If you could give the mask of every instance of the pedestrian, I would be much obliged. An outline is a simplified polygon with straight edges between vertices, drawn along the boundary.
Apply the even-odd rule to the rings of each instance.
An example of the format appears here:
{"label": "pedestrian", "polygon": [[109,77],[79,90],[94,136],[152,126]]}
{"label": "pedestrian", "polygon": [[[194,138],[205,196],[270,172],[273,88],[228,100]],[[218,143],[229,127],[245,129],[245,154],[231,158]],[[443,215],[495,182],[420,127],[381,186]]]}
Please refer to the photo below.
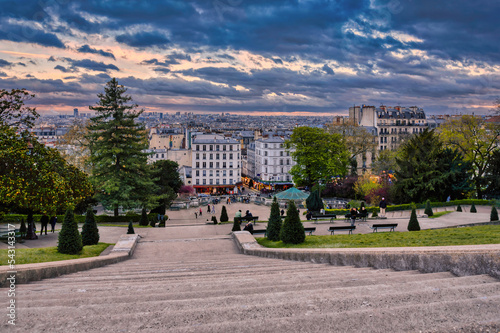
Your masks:
{"label": "pedestrian", "polygon": [[350,210],[351,226],[354,226],[355,221],[357,216],[357,212],[358,214],[356,207],[354,207]]}
{"label": "pedestrian", "polygon": [[245,226],[243,230],[245,231],[249,231],[252,235],[253,233],[253,224],[250,222],[248,222]]}
{"label": "pedestrian", "polygon": [[281,216],[284,216],[285,214],[284,210],[282,208],[280,212]]}
{"label": "pedestrian", "polygon": [[380,216],[385,218],[385,215],[387,204],[384,197],[383,197],[379,204],[380,212]]}
{"label": "pedestrian", "polygon": [[196,211],[194,214],[195,214],[195,218],[197,219],[198,215]]}
{"label": "pedestrian", "polygon": [[[210,213],[211,212],[210,205],[211,204],[208,204],[207,211],[207,213]],[[201,214],[200,215],[201,217]]]}
{"label": "pedestrian", "polygon": [[212,205],[212,214],[215,215],[216,214],[215,205]]}
{"label": "pedestrian", "polygon": [[242,214],[241,210],[237,211],[235,214],[235,218],[241,218],[242,216]]}
{"label": "pedestrian", "polygon": [[450,195],[448,196],[446,201],[449,202],[451,201],[451,196]]}
{"label": "pedestrian", "polygon": [[45,235],[47,235],[47,229],[49,221],[49,217],[45,214],[47,213],[43,213],[43,214],[40,220],[41,224],[40,236],[41,235],[42,235],[44,228],[45,230]]}
{"label": "pedestrian", "polygon": [[51,219],[50,223],[51,225],[51,230],[53,234],[55,230],[55,226],[57,222],[57,216],[53,216]]}
{"label": "pedestrian", "polygon": [[202,214],[202,208],[200,208],[199,211],[199,215],[201,218]]}

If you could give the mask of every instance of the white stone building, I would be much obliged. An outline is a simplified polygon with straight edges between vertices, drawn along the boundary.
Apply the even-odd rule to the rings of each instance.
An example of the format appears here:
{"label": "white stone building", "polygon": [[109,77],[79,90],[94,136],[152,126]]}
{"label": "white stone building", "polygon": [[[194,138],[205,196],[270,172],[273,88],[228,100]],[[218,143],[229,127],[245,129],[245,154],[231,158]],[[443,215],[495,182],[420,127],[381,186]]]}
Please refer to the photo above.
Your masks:
{"label": "white stone building", "polygon": [[[255,159],[251,158],[250,153],[251,150],[248,150],[248,161],[255,160],[254,177],[259,183],[272,186],[276,188],[285,185],[293,185],[292,177],[289,173],[292,167],[296,164],[291,157],[290,152],[285,150],[284,143],[285,139],[281,137],[271,137],[255,140]],[[251,167],[247,167],[249,170]]]}

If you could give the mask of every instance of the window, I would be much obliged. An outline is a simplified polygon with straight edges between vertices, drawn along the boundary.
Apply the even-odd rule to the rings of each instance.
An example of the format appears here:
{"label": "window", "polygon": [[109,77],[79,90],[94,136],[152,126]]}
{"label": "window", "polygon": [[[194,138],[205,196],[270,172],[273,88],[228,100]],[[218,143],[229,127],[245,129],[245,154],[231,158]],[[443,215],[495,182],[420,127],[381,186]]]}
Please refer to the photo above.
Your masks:
{"label": "window", "polygon": [[161,157],[164,158],[164,154],[162,154]]}
{"label": "window", "polygon": [[216,151],[219,151],[219,145],[216,145]]}
{"label": "window", "polygon": [[199,185],[200,184],[199,179],[196,179],[196,185]]}
{"label": "window", "polygon": [[267,165],[268,163],[267,159],[264,160],[264,165]]}
{"label": "window", "polygon": [[203,145],[203,151],[206,151],[206,145]]}
{"label": "window", "polygon": [[268,156],[268,152],[266,150],[264,153],[264,156]]}
{"label": "window", "polygon": [[280,159],[280,165],[284,165],[283,159]]}
{"label": "window", "polygon": [[287,156],[290,156],[290,152],[287,151]]}
{"label": "window", "polygon": [[199,151],[200,150],[199,147],[200,149],[199,145],[196,145],[196,151]]}
{"label": "window", "polygon": [[229,159],[233,160],[231,159],[233,159],[233,155],[231,152],[229,155]]}
{"label": "window", "polygon": [[210,179],[209,182],[210,185],[213,185],[213,179]]}
{"label": "window", "polygon": [[229,172],[229,176],[233,176],[233,170],[230,170]]}
{"label": "window", "polygon": [[240,157],[240,153],[237,153],[237,159],[241,158]]}
{"label": "window", "polygon": [[213,158],[213,154],[211,152],[209,158],[210,156],[210,160],[214,159]]}
{"label": "window", "polygon": [[218,152],[216,155],[216,159],[219,160],[220,159],[220,155]]}
{"label": "window", "polygon": [[223,168],[226,168],[226,162],[223,162]]}
{"label": "window", "polygon": [[216,168],[219,168],[219,162],[216,162]]}
{"label": "window", "polygon": [[209,176],[212,177],[213,177],[213,170],[209,170]]}
{"label": "window", "polygon": [[229,150],[232,151],[233,149],[233,145],[229,145]]}
{"label": "window", "polygon": [[231,184],[233,184],[233,179],[230,179],[229,182]]}
{"label": "window", "polygon": [[233,168],[233,162],[229,162],[229,167],[232,168]]}
{"label": "window", "polygon": [[223,156],[223,160],[227,159],[226,158],[226,154],[224,152]]}
{"label": "window", "polygon": [[206,170],[203,170],[203,176],[206,176]]}
{"label": "window", "polygon": [[203,153],[202,159],[203,158],[205,161],[206,157],[206,153]]}
{"label": "window", "polygon": [[220,175],[220,171],[218,170],[216,170],[216,177],[219,177]]}
{"label": "window", "polygon": [[206,162],[203,162],[203,168],[206,168]]}
{"label": "window", "polygon": [[196,153],[196,159],[199,159],[199,153]]}
{"label": "window", "polygon": [[283,156],[284,152],[282,151],[280,151],[280,156]]}
{"label": "window", "polygon": [[213,145],[209,145],[209,150],[212,151],[213,151]]}
{"label": "window", "polygon": [[226,178],[223,179],[223,184],[226,184]]}
{"label": "window", "polygon": [[268,143],[264,144],[264,148],[268,148],[268,144],[266,144]]}
{"label": "window", "polygon": [[226,175],[226,170],[223,170],[222,174],[224,178]]}
{"label": "window", "polygon": [[223,151],[226,151],[226,145],[221,146],[223,147]]}
{"label": "window", "polygon": [[220,181],[217,177],[216,182],[216,184],[219,185]]}
{"label": "window", "polygon": [[203,185],[206,185],[206,179],[203,179]]}
{"label": "window", "polygon": [[200,163],[198,162],[196,162],[196,168],[199,168]]}
{"label": "window", "polygon": [[210,168],[213,168],[213,162],[210,162],[209,165]]}
{"label": "window", "polygon": [[384,143],[384,140],[383,139],[385,138],[381,137],[380,139],[380,143]]}
{"label": "window", "polygon": [[196,170],[196,176],[199,176],[199,170]]}
{"label": "window", "polygon": [[287,165],[290,165],[290,161],[291,160],[287,159]]}

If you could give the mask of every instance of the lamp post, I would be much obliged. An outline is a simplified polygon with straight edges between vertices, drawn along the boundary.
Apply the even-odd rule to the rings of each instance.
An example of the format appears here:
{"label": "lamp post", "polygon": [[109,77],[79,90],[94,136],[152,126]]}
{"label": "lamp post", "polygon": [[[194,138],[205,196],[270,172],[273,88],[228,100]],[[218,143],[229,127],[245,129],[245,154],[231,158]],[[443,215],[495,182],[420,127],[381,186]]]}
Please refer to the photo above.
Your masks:
{"label": "lamp post", "polygon": [[[27,223],[28,221],[28,226],[27,230],[26,239],[31,240],[33,240],[38,239],[38,235],[37,237],[35,230],[34,232],[34,224],[33,215],[30,208],[28,215]],[[28,138],[27,146],[28,150],[27,154],[31,157],[33,154],[34,149],[33,145],[29,139]]]}

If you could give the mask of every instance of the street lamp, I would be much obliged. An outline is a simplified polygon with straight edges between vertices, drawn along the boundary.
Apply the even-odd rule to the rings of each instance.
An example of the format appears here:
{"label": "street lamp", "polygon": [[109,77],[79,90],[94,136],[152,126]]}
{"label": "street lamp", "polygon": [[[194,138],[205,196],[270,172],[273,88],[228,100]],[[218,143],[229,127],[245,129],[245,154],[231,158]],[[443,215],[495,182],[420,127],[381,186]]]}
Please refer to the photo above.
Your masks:
{"label": "street lamp", "polygon": [[[38,235],[37,237],[35,230],[34,232],[34,224],[33,215],[30,209],[28,216],[28,221],[27,219],[28,225],[26,239],[31,240],[33,240],[38,239]],[[29,156],[33,156],[33,152],[34,148],[32,143],[31,142],[28,137],[27,147],[28,149],[28,154]]]}

